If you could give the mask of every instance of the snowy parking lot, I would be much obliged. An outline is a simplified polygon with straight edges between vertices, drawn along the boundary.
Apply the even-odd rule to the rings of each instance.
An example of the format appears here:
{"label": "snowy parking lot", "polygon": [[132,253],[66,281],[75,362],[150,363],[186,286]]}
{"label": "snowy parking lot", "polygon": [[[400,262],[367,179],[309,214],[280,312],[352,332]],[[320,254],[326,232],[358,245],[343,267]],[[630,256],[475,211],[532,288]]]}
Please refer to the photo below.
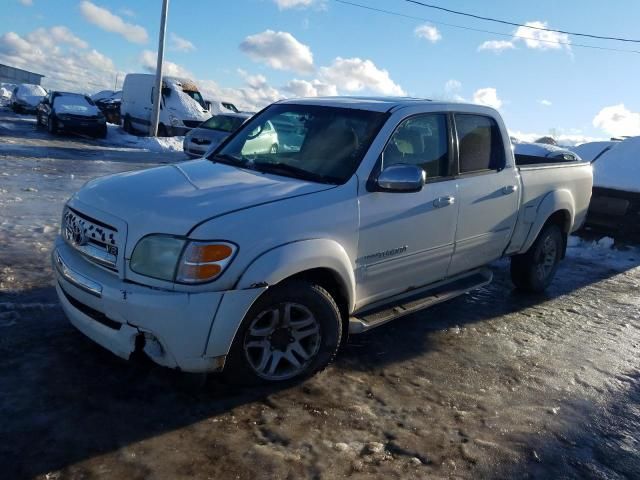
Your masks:
{"label": "snowy parking lot", "polygon": [[507,260],[492,265],[496,280],[485,288],[352,339],[328,370],[301,384],[281,389],[239,389],[212,377],[199,392],[185,388],[179,374],[143,362],[127,363],[98,347],[71,326],[56,301],[49,256],[65,200],[88,180],[99,176],[185,160],[179,139],[137,139],[112,126],[105,141],[68,135],[55,137],[36,128],[34,118],[0,109],[0,430],[0,478],[240,478],[583,478],[640,479],[640,247],[619,241],[571,237],[567,256],[551,288],[543,295],[523,295],[512,288]]}

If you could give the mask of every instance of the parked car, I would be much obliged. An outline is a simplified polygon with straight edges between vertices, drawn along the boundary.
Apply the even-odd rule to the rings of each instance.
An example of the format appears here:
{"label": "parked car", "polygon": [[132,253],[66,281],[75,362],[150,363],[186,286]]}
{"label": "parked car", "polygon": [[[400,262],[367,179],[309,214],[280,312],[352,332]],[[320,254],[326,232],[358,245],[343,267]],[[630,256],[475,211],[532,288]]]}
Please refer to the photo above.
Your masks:
{"label": "parked car", "polygon": [[226,138],[237,129],[252,116],[251,114],[229,113],[223,114],[215,115],[202,123],[197,127],[186,134],[183,143],[183,150],[189,157],[201,157],[205,155],[207,151],[211,150],[216,147]]}
{"label": "parked car", "polygon": [[205,104],[208,111],[212,114],[228,113],[230,112],[237,113],[241,113],[238,109],[233,103],[221,101],[209,100],[205,100]]}
{"label": "parked car", "polygon": [[96,106],[90,97],[82,94],[56,91],[51,91],[37,107],[37,125],[47,127],[50,133],[55,134],[63,131],[89,134],[96,137],[105,138],[107,133],[106,119],[104,115]]}
{"label": "parked car", "polygon": [[542,164],[564,162],[580,162],[582,160],[578,154],[568,149],[544,143],[516,143],[514,146],[514,152],[517,165],[527,165]]}
{"label": "parked car", "polygon": [[[184,135],[191,129],[196,127],[210,117],[204,100],[198,89],[197,85],[190,79],[164,76],[162,82],[160,118],[157,135],[166,136]],[[155,75],[147,74],[128,74],[125,78],[122,93],[122,102],[120,107],[124,130],[130,133],[148,134],[150,128],[153,105],[155,84]]]}
{"label": "parked car", "polygon": [[640,239],[640,137],[632,137],[622,141],[617,141],[603,147],[603,151],[593,159],[594,177],[593,197],[591,202],[587,219],[587,227],[614,236],[621,236],[627,239],[634,240]]}
{"label": "parked car", "polygon": [[121,122],[121,116],[120,112],[122,97],[122,91],[117,91],[108,96],[105,96],[97,99],[93,98],[94,102],[106,117],[108,123],[117,124],[118,126]]}
{"label": "parked car", "polygon": [[[348,334],[357,334],[490,283],[493,274],[485,265],[502,257],[511,257],[512,282],[522,290],[540,292],[550,284],[566,248],[568,235],[580,227],[586,215],[592,188],[592,168],[586,163],[516,167],[506,127],[497,111],[484,106],[390,98],[318,98],[278,101],[244,123],[208,158],[91,180],[65,204],[61,231],[52,254],[59,300],[70,321],[88,337],[125,359],[135,352],[144,353],[158,364],[188,372],[224,371],[231,379],[247,382],[279,382],[307,376],[327,366]],[[269,123],[295,132],[276,153],[245,152],[248,142]]]}
{"label": "parked car", "polygon": [[38,105],[47,94],[46,90],[39,85],[25,84],[20,84],[14,88],[10,104],[13,111],[17,113],[35,113],[37,109]]}

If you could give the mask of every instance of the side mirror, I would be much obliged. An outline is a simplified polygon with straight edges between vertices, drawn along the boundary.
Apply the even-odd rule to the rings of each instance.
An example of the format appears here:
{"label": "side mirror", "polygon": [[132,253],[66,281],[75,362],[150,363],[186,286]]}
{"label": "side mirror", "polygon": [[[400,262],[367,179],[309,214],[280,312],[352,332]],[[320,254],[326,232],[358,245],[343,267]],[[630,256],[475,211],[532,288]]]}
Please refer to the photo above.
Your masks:
{"label": "side mirror", "polygon": [[421,191],[425,183],[426,178],[426,174],[424,170],[416,165],[400,164],[395,164],[387,167],[379,174],[376,180],[376,186],[379,191],[405,193],[417,192]]}

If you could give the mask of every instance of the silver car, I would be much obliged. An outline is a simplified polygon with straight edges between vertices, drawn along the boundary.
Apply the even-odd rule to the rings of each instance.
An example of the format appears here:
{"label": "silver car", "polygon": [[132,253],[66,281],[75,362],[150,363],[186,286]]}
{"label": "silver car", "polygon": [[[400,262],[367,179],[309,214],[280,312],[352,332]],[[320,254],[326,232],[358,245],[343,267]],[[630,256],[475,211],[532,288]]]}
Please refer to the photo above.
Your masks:
{"label": "silver car", "polygon": [[[196,128],[187,133],[184,140],[183,149],[186,154],[191,157],[201,157],[207,155],[217,147],[223,140],[237,129],[253,115],[246,113],[229,113],[214,116],[201,124]],[[263,126],[256,128],[255,133],[252,138],[248,139],[245,146],[245,154],[277,153],[279,147],[277,131],[269,121]]]}

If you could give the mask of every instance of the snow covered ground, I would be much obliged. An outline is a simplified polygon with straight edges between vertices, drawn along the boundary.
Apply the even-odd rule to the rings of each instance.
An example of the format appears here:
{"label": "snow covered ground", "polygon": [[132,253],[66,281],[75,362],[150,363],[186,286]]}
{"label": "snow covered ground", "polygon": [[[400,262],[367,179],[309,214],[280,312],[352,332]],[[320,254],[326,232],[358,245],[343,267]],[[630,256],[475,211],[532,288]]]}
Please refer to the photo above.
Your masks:
{"label": "snow covered ground", "polygon": [[183,152],[183,146],[184,136],[166,137],[147,137],[137,136],[127,133],[119,125],[108,124],[108,132],[107,136],[102,143],[114,146],[119,146],[153,152],[161,152],[165,151],[176,152]]}

